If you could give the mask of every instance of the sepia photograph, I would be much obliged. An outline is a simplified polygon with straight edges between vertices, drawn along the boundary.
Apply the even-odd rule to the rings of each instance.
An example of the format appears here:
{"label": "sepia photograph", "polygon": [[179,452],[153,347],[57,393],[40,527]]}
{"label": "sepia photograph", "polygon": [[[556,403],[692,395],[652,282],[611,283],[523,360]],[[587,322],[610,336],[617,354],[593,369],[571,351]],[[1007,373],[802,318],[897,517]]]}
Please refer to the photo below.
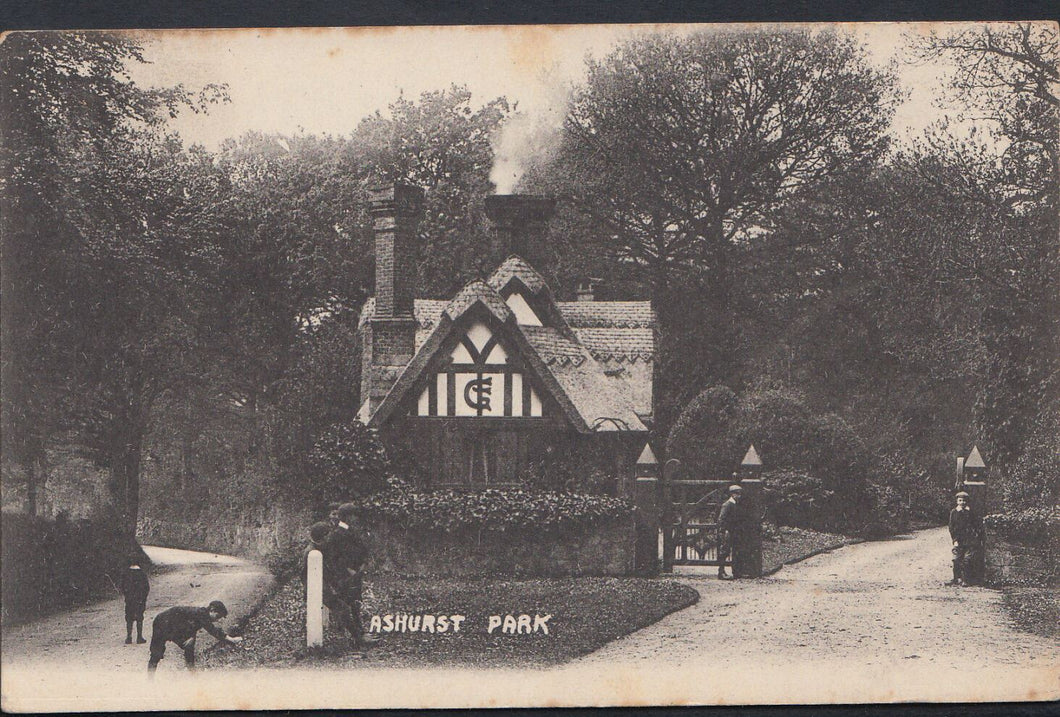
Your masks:
{"label": "sepia photograph", "polygon": [[1056,21],[632,24],[8,31],[0,43],[0,282],[2,479],[2,709],[12,712],[1035,702],[1060,700],[1060,35]]}

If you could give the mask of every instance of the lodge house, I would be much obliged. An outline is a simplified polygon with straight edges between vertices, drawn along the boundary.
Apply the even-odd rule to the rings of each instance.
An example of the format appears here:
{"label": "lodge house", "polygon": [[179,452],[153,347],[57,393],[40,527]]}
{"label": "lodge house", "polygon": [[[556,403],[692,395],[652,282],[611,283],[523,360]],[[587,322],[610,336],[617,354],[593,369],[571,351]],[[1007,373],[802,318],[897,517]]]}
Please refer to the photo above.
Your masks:
{"label": "lodge house", "polygon": [[416,462],[427,488],[479,488],[518,485],[529,464],[558,449],[608,462],[602,469],[617,477],[607,492],[629,495],[635,458],[645,443],[652,419],[656,319],[648,301],[595,301],[590,291],[580,290],[577,301],[557,302],[548,285],[524,257],[545,228],[555,205],[550,198],[527,195],[497,195],[486,199],[486,213],[493,223],[494,240],[508,257],[488,277],[470,282],[453,297],[439,299],[417,298],[412,248],[423,190],[409,185],[397,184],[373,190],[370,196],[375,235],[375,294],[363,307],[358,328],[362,363],[359,420],[378,429],[386,445],[404,447]]}

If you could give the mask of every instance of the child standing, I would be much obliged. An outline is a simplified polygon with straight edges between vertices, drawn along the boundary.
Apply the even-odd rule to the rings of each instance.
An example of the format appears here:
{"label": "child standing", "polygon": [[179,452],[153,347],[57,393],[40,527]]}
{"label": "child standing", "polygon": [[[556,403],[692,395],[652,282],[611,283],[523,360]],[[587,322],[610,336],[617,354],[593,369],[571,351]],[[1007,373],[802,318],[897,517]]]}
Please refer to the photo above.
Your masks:
{"label": "child standing", "polygon": [[132,644],[132,629],[135,622],[137,635],[136,642],[140,644],[147,642],[142,636],[145,606],[150,589],[149,581],[145,571],[141,567],[138,560],[133,558],[122,577],[121,588],[125,601],[125,616],[127,632],[125,644]]}

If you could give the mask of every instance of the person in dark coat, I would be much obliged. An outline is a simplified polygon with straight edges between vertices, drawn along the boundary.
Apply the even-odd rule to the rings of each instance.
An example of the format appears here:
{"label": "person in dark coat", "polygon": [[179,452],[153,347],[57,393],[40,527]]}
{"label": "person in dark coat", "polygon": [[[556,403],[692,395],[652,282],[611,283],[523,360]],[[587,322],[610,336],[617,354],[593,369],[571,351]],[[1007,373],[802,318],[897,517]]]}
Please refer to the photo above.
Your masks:
{"label": "person in dark coat", "polygon": [[953,579],[947,584],[964,586],[968,585],[974,569],[973,567],[978,555],[982,540],[982,521],[968,503],[969,496],[967,492],[961,491],[956,494],[956,507],[951,510],[949,518],[949,531],[952,542],[953,568]]}
{"label": "person in dark coat", "polygon": [[[718,517],[718,578],[723,580],[731,578],[726,574],[724,563],[739,550],[736,543],[738,539],[741,508],[739,504],[742,488],[738,485],[731,485],[728,490],[729,498],[722,504]],[[735,577],[736,571],[734,566],[733,577]]]}
{"label": "person in dark coat", "polygon": [[355,504],[347,503],[339,507],[337,515],[337,525],[328,535],[323,544],[324,601],[340,628],[346,630],[359,648],[375,642],[379,639],[364,632],[361,617],[363,586],[363,572],[368,556],[367,548],[356,531],[351,528],[356,509]]}
{"label": "person in dark coat", "polygon": [[153,622],[148,669],[149,673],[153,673],[164,656],[167,642],[174,642],[184,651],[185,666],[189,669],[194,669],[196,640],[199,630],[205,630],[219,641],[237,645],[242,641],[242,637],[229,636],[216,622],[228,615],[227,607],[220,601],[214,600],[206,607],[178,606],[167,609],[154,618]]}
{"label": "person in dark coat", "polygon": [[149,580],[146,573],[142,568],[138,560],[134,558],[122,576],[120,589],[124,597],[125,607],[125,617],[127,632],[125,644],[132,644],[132,630],[135,622],[137,636],[136,641],[140,645],[147,641],[143,638],[143,623],[146,601],[150,591]]}

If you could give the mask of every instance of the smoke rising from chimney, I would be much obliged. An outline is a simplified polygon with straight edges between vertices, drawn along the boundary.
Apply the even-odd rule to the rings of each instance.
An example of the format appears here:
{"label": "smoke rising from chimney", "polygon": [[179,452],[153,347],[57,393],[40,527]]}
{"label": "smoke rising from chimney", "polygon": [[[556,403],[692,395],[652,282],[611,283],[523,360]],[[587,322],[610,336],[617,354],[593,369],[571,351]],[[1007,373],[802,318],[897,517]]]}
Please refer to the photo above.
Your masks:
{"label": "smoke rising from chimney", "polygon": [[553,157],[561,144],[563,123],[566,117],[572,94],[572,87],[549,74],[543,76],[540,86],[540,99],[532,110],[513,113],[492,139],[494,158],[489,180],[495,185],[497,194],[512,194],[525,173],[532,165],[547,161]]}

